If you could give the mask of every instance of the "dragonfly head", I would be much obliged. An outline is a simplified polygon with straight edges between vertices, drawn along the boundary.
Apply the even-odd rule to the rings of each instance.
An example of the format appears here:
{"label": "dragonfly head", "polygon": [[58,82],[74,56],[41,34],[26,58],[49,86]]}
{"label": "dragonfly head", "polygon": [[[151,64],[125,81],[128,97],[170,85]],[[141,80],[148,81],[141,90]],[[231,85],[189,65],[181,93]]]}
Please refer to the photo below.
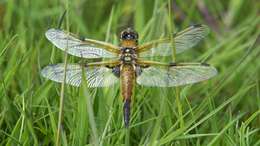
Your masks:
{"label": "dragonfly head", "polygon": [[126,28],[128,29],[123,30],[121,33],[120,39],[123,40],[132,40],[137,41],[138,39],[138,34],[135,30],[131,28]]}

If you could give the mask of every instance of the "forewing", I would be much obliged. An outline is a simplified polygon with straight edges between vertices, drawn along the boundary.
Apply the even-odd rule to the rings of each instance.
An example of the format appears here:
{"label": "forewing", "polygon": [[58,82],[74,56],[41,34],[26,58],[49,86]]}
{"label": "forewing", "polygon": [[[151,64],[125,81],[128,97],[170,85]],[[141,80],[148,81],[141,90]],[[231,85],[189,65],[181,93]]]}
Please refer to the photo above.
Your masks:
{"label": "forewing", "polygon": [[[104,67],[83,67],[87,83],[88,83],[88,87],[103,87],[110,86],[118,82],[119,80],[112,72],[112,70],[108,68]],[[60,64],[50,65],[45,67],[41,72],[41,75],[46,78],[56,82],[62,83],[63,82],[64,74],[64,64]],[[69,64],[68,66],[67,64],[66,77],[66,83],[75,86],[80,86],[80,85],[82,81],[82,75],[83,71],[81,66],[76,64]]]}
{"label": "forewing", "polygon": [[147,68],[143,68],[142,71],[141,75],[137,77],[137,83],[141,85],[148,86],[167,87],[178,86],[195,83],[209,79],[217,74],[217,70],[213,67],[206,65],[184,65],[182,66],[171,66],[167,67],[155,66],[151,66]]}
{"label": "forewing", "polygon": [[[180,53],[195,46],[197,44],[209,33],[209,28],[205,25],[193,25],[178,33],[174,35],[173,40],[174,38],[174,44],[176,49],[176,53]],[[171,56],[173,53],[173,49],[172,45],[171,40],[170,38],[165,38],[157,41],[153,41],[152,45],[151,43],[151,49],[147,51],[139,53],[139,57],[143,57],[162,56]]]}
{"label": "forewing", "polygon": [[[72,34],[61,30],[59,29],[49,29],[45,34],[48,40],[52,42],[56,47],[64,51],[66,50],[69,54],[79,57],[88,58],[99,58],[103,57],[108,58],[116,57],[116,54],[112,53],[108,51],[103,48],[99,47],[98,45],[94,43],[90,43],[86,41],[81,40],[77,38]],[[93,42],[100,42],[98,41],[87,39]]]}

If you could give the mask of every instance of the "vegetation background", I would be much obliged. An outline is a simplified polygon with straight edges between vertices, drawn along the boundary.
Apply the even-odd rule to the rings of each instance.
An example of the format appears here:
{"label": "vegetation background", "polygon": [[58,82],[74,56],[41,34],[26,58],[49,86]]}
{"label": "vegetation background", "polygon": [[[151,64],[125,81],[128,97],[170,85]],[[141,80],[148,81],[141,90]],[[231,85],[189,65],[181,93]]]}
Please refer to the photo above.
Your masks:
{"label": "vegetation background", "polygon": [[[61,137],[60,141],[62,145],[182,145],[217,145],[228,146],[241,145],[260,146],[260,140],[260,48],[260,4],[259,0],[176,0],[172,1],[156,0],[102,0],[77,0],[73,1],[51,0],[0,0],[0,137],[0,145],[55,145],[57,140],[58,117],[61,97],[64,97],[64,107],[62,121]],[[127,27],[134,27],[140,34],[140,43],[148,41],[170,33],[171,29],[176,32],[187,27],[192,24],[200,23],[208,25],[211,29],[209,36],[197,46],[177,56],[175,60],[186,62],[200,62],[205,61],[216,67],[219,72],[217,76],[208,81],[178,88],[151,88],[138,86],[133,100],[131,125],[129,130],[124,129],[122,113],[122,103],[118,85],[108,88],[88,89],[84,86],[80,88],[65,86],[65,90],[61,92],[61,85],[47,80],[40,76],[40,72],[43,67],[49,64],[64,62],[64,53],[55,47],[46,39],[44,34],[47,29],[53,27],[58,27],[60,18],[66,9],[67,13],[61,27],[81,36],[117,44],[120,31]],[[68,63],[79,61],[76,57],[68,56]]]}

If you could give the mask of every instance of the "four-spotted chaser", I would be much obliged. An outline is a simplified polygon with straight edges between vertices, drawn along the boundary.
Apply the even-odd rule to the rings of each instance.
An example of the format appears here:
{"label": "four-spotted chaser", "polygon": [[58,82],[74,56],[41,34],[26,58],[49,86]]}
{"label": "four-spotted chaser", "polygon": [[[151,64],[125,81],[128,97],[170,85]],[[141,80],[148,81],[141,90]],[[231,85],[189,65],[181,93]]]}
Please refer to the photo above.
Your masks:
{"label": "four-spotted chaser", "polygon": [[[172,37],[167,37],[149,42],[142,45],[138,45],[138,33],[132,29],[128,28],[121,32],[120,41],[120,45],[117,46],[109,43],[85,38],[83,39],[77,37],[73,34],[59,29],[49,29],[46,33],[47,39],[53,43],[58,48],[72,55],[83,58],[106,58],[105,61],[85,63],[85,64],[67,64],[65,83],[75,86],[80,86],[82,79],[84,73],[88,87],[105,87],[120,83],[121,93],[124,103],[124,123],[127,128],[130,120],[130,106],[131,98],[136,83],[143,86],[168,87],[190,84],[209,79],[217,74],[217,70],[213,67],[205,63],[182,63],[170,62],[172,63],[159,62],[147,59],[153,56],[169,56],[173,54],[172,44],[174,44],[176,49],[176,53],[180,53],[194,46],[208,34],[209,28],[204,25],[193,25],[176,34]],[[64,79],[64,63],[52,65],[46,66],[41,72],[42,76],[51,80],[62,83]]]}

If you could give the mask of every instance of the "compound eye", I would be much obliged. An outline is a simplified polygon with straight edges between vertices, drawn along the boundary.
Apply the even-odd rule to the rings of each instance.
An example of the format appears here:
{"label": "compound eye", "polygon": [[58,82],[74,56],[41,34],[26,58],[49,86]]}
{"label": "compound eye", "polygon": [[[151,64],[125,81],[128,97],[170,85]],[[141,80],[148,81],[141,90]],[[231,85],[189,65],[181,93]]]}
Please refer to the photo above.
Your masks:
{"label": "compound eye", "polygon": [[124,39],[128,39],[130,35],[131,34],[125,33],[123,33],[122,38]]}

